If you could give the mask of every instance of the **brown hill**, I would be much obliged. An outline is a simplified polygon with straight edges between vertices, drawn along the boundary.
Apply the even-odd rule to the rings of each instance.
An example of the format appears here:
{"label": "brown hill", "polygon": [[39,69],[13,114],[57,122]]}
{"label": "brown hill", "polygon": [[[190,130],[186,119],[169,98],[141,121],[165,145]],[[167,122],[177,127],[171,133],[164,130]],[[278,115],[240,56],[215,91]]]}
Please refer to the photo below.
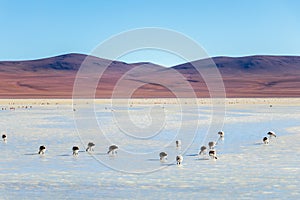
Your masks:
{"label": "brown hill", "polygon": [[[96,97],[101,98],[109,98],[113,95],[115,97],[127,97],[129,92],[133,97],[175,97],[174,91],[180,97],[190,97],[190,91],[186,90],[186,84],[191,84],[195,91],[198,97],[209,97],[209,93],[203,78],[194,68],[200,69],[204,67],[210,69],[207,60],[200,60],[168,68],[150,63],[141,63],[129,64],[122,62],[108,60],[95,57],[89,57],[87,64],[95,69],[103,69],[109,65],[99,82],[96,93]],[[222,76],[225,86],[227,97],[300,97],[300,57],[294,56],[250,56],[237,58],[227,57],[217,57],[213,58]],[[0,62],[0,98],[71,98],[76,75],[82,63],[87,57],[87,55],[79,54],[68,54],[49,58],[27,61],[6,61]],[[89,88],[89,78],[87,75],[86,80],[86,87]],[[97,78],[97,74],[89,74]]]}
{"label": "brown hill", "polygon": [[[228,57],[215,57],[213,59],[222,75],[226,91],[227,97],[300,97],[300,57],[296,56],[249,56],[245,57],[240,57],[236,58]],[[200,68],[206,65],[204,60],[192,62],[192,67],[189,63],[173,67],[182,73],[193,82],[200,81],[201,83],[201,78],[192,76],[195,73],[193,66]]]}

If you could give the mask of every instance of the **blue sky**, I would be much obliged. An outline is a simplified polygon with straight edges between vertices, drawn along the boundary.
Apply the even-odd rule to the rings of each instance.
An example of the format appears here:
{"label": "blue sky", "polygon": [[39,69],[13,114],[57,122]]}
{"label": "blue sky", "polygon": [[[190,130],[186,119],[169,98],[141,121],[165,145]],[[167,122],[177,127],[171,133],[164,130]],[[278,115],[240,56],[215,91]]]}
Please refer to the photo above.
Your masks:
{"label": "blue sky", "polygon": [[[0,60],[15,60],[34,59],[73,52],[82,53],[89,53],[99,44],[106,39],[121,32],[132,29],[146,27],[158,27],[170,29],[183,33],[198,42],[207,52],[211,56],[239,56],[260,54],[267,55],[300,55],[300,1],[278,0],[254,0],[244,1],[201,0],[187,1],[165,0],[140,1],[136,0],[79,1],[63,0],[51,0],[47,1],[35,0],[20,1],[12,0],[0,0]],[[162,55],[161,53],[145,51],[130,54],[121,59],[128,62],[149,61],[165,65],[173,65],[179,63],[180,59],[170,55]]]}

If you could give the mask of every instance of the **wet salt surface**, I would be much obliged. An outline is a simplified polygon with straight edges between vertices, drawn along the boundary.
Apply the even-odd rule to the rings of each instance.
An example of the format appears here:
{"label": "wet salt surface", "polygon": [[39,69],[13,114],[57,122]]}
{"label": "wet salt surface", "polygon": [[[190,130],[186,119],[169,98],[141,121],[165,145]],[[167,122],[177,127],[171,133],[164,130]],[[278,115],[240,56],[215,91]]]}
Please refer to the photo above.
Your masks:
{"label": "wet salt surface", "polygon": [[[111,140],[120,146],[120,150],[116,157],[106,156],[107,146],[101,145],[103,141],[97,141],[99,130],[89,130],[88,124],[86,133],[80,133],[83,143],[77,135],[71,106],[37,106],[30,110],[1,111],[0,129],[7,132],[8,138],[8,143],[0,143],[0,199],[38,199],[42,197],[48,199],[86,199],[134,199],[197,199],[201,198],[216,199],[299,199],[300,172],[299,163],[300,159],[299,134],[300,128],[299,123],[300,115],[300,106],[282,106],[276,105],[271,108],[263,105],[227,105],[224,125],[225,139],[217,144],[218,159],[214,161],[205,159],[197,156],[200,147],[203,143],[202,134],[196,135],[192,144],[185,152],[175,148],[175,144],[168,144],[170,137],[174,137],[180,121],[180,116],[172,105],[166,105],[167,121],[165,129],[155,137],[142,141],[128,140],[119,133],[112,120],[111,110],[105,110],[103,105],[97,105],[95,113],[105,134],[110,134],[114,136]],[[115,171],[101,163],[108,165],[130,167],[130,161],[138,168],[161,169],[151,173],[143,173],[138,175]],[[141,126],[149,124],[148,106],[140,105],[134,109],[132,120],[140,120],[137,124]],[[205,132],[209,124],[210,114],[209,107],[200,107],[201,116],[199,116],[200,124],[198,133]],[[169,154],[167,163],[160,163],[157,154],[146,154],[162,147]],[[194,115],[193,108],[185,107],[184,111],[187,116],[180,126],[186,126],[188,135],[188,126]],[[145,158],[141,160],[128,160],[126,152],[134,153],[136,148],[145,154]],[[275,131],[279,137],[270,139],[270,145],[262,145],[261,141],[269,130]],[[92,155],[84,151],[88,140],[92,140],[96,143],[95,150]],[[175,156],[182,152],[184,157],[183,165],[179,167],[174,164]],[[44,145],[48,148],[45,156],[38,156],[37,152],[40,145]],[[75,145],[79,145],[81,151],[78,157],[73,157],[71,148]],[[217,139],[217,134],[208,137]],[[182,138],[183,144],[187,139]]]}

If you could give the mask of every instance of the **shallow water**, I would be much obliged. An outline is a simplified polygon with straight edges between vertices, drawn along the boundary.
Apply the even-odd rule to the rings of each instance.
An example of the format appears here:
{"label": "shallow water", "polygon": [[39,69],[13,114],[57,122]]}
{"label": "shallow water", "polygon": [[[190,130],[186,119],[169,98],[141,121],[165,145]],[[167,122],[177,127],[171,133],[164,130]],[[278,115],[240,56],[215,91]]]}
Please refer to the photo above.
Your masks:
{"label": "shallow water", "polygon": [[[0,142],[0,199],[38,199],[42,198],[51,199],[113,199],[203,199],[299,199],[300,172],[299,163],[300,157],[299,132],[300,106],[275,106],[271,108],[267,105],[227,105],[222,129],[225,133],[225,140],[219,140],[217,147],[218,160],[210,160],[206,157],[198,157],[199,147],[210,140],[218,140],[218,134],[206,133],[210,125],[211,113],[210,107],[204,106],[199,108],[200,116],[193,106],[186,106],[180,109],[175,105],[164,105],[165,119],[158,118],[164,121],[163,126],[153,135],[146,132],[141,133],[144,139],[123,135],[131,126],[128,122],[133,121],[139,130],[149,126],[160,111],[156,110],[152,113],[148,105],[134,105],[129,109],[131,120],[122,115],[115,114],[128,111],[126,107],[118,106],[111,109],[109,105],[96,105],[94,116],[88,115],[84,108],[81,115],[75,116],[71,106],[55,105],[35,106],[31,109],[17,109],[13,111],[0,111],[1,118],[0,123],[1,130],[8,134],[8,143]],[[270,139],[270,145],[264,145],[260,142],[269,130],[275,131],[279,137]],[[108,145],[114,143],[120,147],[117,155],[111,157],[106,154]],[[91,153],[84,152],[88,141],[96,142],[95,151]],[[158,155],[159,151],[167,151],[168,159],[164,164],[159,161]],[[183,154],[184,158],[182,166],[176,166],[175,159],[176,154]],[[45,157],[37,154],[39,145],[45,145],[47,149]],[[77,144],[81,150],[78,157],[73,157],[71,148]],[[90,117],[96,117],[100,129],[94,129]],[[174,141],[178,138],[182,140],[182,149],[176,149]],[[74,117],[85,122],[80,127],[74,122]],[[196,120],[199,124],[199,128],[191,127]],[[177,133],[180,128],[184,131],[185,137]],[[105,135],[109,141],[103,141]],[[116,123],[115,116],[119,118]],[[111,169],[116,168],[122,172]]]}

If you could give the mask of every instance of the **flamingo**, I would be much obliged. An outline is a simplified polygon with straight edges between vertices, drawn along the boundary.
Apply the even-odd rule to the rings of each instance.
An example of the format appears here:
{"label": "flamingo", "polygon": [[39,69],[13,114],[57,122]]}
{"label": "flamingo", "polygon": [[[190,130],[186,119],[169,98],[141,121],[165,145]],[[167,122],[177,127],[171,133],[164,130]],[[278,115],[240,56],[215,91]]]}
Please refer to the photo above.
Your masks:
{"label": "flamingo", "polygon": [[218,134],[220,137],[221,138],[223,138],[225,134],[223,131],[219,131]]}
{"label": "flamingo", "polygon": [[273,131],[269,131],[267,134],[269,135],[269,138],[273,137],[277,137],[275,133]]}
{"label": "flamingo", "polygon": [[216,150],[212,149],[214,150],[210,150],[209,152],[209,156],[213,159],[217,159]]}
{"label": "flamingo", "polygon": [[158,155],[160,156],[160,160],[161,162],[166,160],[167,156],[167,153],[163,152],[162,152]]}
{"label": "flamingo", "polygon": [[217,142],[212,141],[208,143],[209,149],[213,149],[215,147],[216,143]]}
{"label": "flamingo", "polygon": [[175,144],[176,142],[176,146],[178,149],[181,145],[181,140],[176,140]]}
{"label": "flamingo", "polygon": [[268,137],[264,137],[263,140],[264,145],[265,144],[269,144],[269,138]]}
{"label": "flamingo", "polygon": [[3,134],[2,137],[3,142],[7,142],[7,135],[5,134]]}
{"label": "flamingo", "polygon": [[109,146],[109,149],[107,153],[108,154],[113,153],[111,154],[116,154],[117,152],[118,146],[114,145],[110,145],[112,146]]}
{"label": "flamingo", "polygon": [[96,145],[92,142],[89,142],[87,146],[88,146],[86,150],[87,152],[90,151],[94,151],[93,147]]}
{"label": "flamingo", "polygon": [[43,155],[44,155],[46,151],[46,147],[43,145],[39,147],[39,151],[38,154]]}
{"label": "flamingo", "polygon": [[207,148],[206,146],[202,146],[200,149],[199,155],[204,155]]}
{"label": "flamingo", "polygon": [[177,165],[181,165],[181,164],[183,160],[183,156],[181,155],[177,155],[176,157]]}
{"label": "flamingo", "polygon": [[76,156],[78,155],[79,151],[79,147],[77,146],[73,146],[72,151],[73,151],[73,155]]}

